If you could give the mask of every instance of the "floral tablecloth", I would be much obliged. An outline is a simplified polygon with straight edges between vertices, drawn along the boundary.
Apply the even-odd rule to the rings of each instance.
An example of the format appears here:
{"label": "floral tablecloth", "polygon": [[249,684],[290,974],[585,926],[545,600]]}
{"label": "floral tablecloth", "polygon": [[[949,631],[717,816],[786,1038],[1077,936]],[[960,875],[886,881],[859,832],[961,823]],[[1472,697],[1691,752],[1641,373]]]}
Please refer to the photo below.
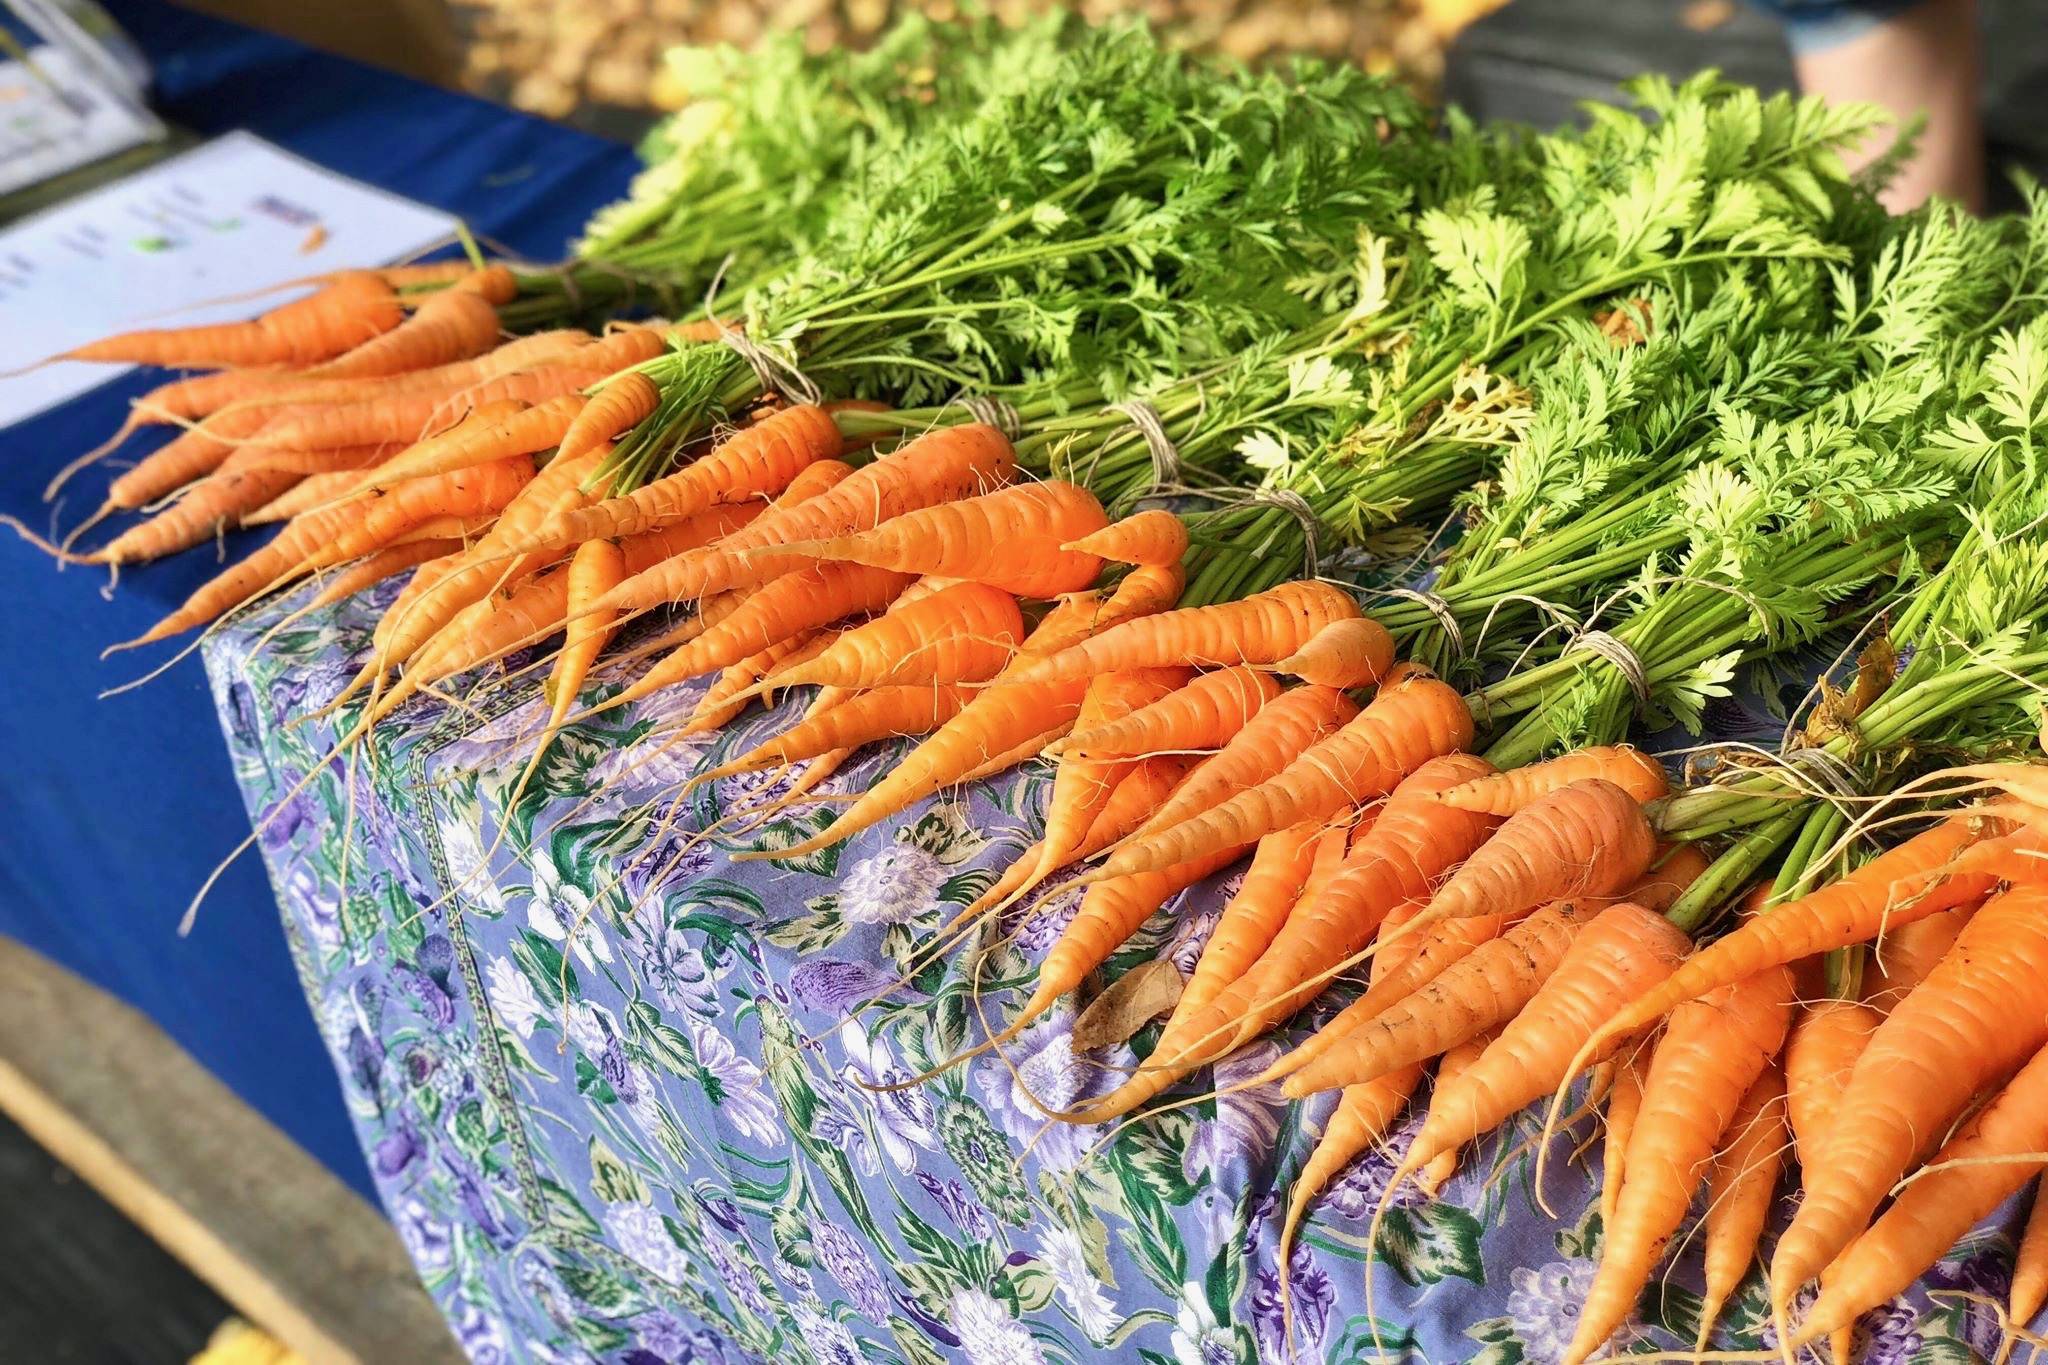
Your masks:
{"label": "floral tablecloth", "polygon": [[[920,935],[975,896],[1023,845],[1050,775],[1034,770],[973,786],[801,863],[728,862],[729,851],[797,838],[827,817],[819,806],[757,828],[722,816],[763,795],[772,778],[676,790],[706,759],[754,743],[782,718],[755,714],[718,737],[664,747],[663,730],[697,695],[685,688],[573,731],[553,750],[508,821],[500,822],[540,712],[533,675],[471,683],[454,704],[416,702],[383,726],[373,750],[302,783],[335,737],[331,724],[286,724],[331,700],[366,657],[376,593],[265,635],[295,600],[236,620],[206,651],[213,689],[298,965],[392,1221],[476,1362],[966,1361],[989,1365],[1115,1360],[1187,1365],[1286,1358],[1275,1256],[1281,1196],[1335,1098],[1294,1105],[1250,1089],[1109,1133],[1042,1124],[1032,1099],[1058,1107],[1111,1086],[1133,1051],[1076,1056],[1070,1011],[917,1089],[877,1091],[982,1038],[1011,1011],[1060,914],[994,925],[966,951],[890,993]],[[1468,1158],[1439,1201],[1399,1196],[1370,1259],[1364,1233],[1408,1129],[1346,1174],[1320,1202],[1290,1272],[1300,1360],[1551,1361],[1568,1337],[1600,1246],[1594,1171],[1567,1159],[1587,1130],[1559,1140],[1538,1209],[1529,1116]],[[1944,1260],[1924,1291],[1866,1322],[1864,1359],[1925,1365],[1993,1355],[2017,1214],[2010,1209]],[[1688,1245],[1623,1336],[1632,1351],[1690,1346],[1696,1331],[1698,1247]],[[1119,964],[1166,951],[1188,968],[1228,887],[1228,876],[1189,892],[1128,947]],[[1723,1346],[1755,1346],[1766,1315],[1755,1281],[1724,1316]],[[826,796],[857,789],[890,760],[877,753],[827,784]],[[1219,1069],[1225,1083],[1261,1068],[1277,1046],[1266,1042]]]}

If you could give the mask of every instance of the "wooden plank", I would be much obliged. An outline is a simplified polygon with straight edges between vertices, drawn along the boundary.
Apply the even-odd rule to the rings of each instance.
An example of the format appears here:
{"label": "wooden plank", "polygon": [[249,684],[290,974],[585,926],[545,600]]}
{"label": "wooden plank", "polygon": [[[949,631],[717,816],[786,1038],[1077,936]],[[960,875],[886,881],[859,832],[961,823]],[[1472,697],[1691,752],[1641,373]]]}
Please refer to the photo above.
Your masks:
{"label": "wooden plank", "polygon": [[[0,936],[0,1109],[242,1312],[311,1362],[458,1362],[464,1359],[386,1220],[201,1067],[138,1012],[12,940]],[[307,1084],[333,1084],[325,1074]]]}

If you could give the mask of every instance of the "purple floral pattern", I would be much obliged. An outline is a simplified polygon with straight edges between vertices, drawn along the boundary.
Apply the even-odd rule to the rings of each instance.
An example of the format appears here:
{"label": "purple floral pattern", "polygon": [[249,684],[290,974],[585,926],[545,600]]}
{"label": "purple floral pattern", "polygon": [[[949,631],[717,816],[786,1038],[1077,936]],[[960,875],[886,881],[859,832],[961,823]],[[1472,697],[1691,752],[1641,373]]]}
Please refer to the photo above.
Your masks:
{"label": "purple floral pattern", "polygon": [[[469,710],[415,703],[381,727],[376,763],[359,765],[346,893],[339,840],[348,799],[338,767],[294,793],[335,732],[284,721],[330,699],[361,664],[371,605],[331,608],[253,648],[290,599],[233,623],[206,650],[217,703],[304,983],[395,1227],[470,1358],[488,1364],[720,1365],[750,1361],[1020,1365],[1111,1359],[1177,1365],[1381,1358],[1514,1364],[1556,1359],[1600,1249],[1595,1178],[1565,1159],[1584,1133],[1560,1137],[1543,1191],[1558,1220],[1537,1210],[1527,1122],[1473,1152],[1441,1201],[1396,1190],[1368,1277],[1363,1241],[1414,1118],[1335,1180],[1309,1219],[1289,1270],[1291,1340],[1274,1256],[1286,1193],[1334,1098],[1289,1105],[1269,1087],[1247,1088],[1116,1131],[1045,1125],[1044,1113],[1104,1092],[1138,1060],[1132,1046],[1077,1055],[1065,1006],[1005,1047],[915,1087],[890,1089],[981,1041],[1017,1009],[1023,982],[1080,897],[1066,877],[995,919],[939,967],[920,959],[932,931],[987,888],[1046,795],[1042,770],[952,794],[820,856],[735,865],[731,852],[792,845],[829,820],[829,804],[724,821],[787,787],[786,777],[678,787],[785,721],[780,712],[665,748],[668,728],[695,701],[692,688],[570,729],[508,812],[536,711],[532,688],[476,687]],[[1925,1287],[1862,1324],[1865,1359],[1921,1363],[1991,1356],[2019,1210],[2009,1209],[1940,1265]],[[1692,1238],[1619,1349],[1689,1348],[1696,1329],[1699,1248]],[[1213,923],[1230,874],[1183,896],[1111,968],[1163,952],[1187,968]],[[1717,1346],[1755,1349],[1770,1324],[1754,1283],[1726,1310]],[[1275,1054],[1263,1044],[1198,1080],[1203,1091],[1250,1078]],[[888,759],[853,763],[824,790],[857,791]]]}

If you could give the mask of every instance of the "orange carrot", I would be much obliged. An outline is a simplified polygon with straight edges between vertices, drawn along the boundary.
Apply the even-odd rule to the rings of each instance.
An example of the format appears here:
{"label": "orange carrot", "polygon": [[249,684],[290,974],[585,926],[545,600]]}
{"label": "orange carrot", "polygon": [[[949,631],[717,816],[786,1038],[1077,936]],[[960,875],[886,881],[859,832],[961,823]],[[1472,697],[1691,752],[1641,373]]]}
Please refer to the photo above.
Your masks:
{"label": "orange carrot", "polygon": [[[1498,1032],[1489,1030],[1459,1043],[1444,1053],[1438,1065],[1436,1087],[1448,1090],[1483,1054]],[[1436,1198],[1443,1187],[1456,1173],[1459,1153],[1455,1149],[1439,1153],[1417,1176],[1418,1188],[1429,1198]]]}
{"label": "orange carrot", "polygon": [[1710,1168],[1723,1134],[1729,1131],[1751,1089],[1783,1044],[1792,1015],[1794,987],[1791,971],[1780,966],[1675,1009],[1653,1054],[1629,1147],[1614,1223],[1605,1229],[1601,1259],[1563,1360],[1569,1365],[1585,1362],[1627,1317]]}
{"label": "orange carrot", "polygon": [[319,591],[308,604],[309,609],[333,604],[361,592],[375,584],[406,570],[461,551],[465,543],[458,539],[435,539],[429,538],[393,545],[366,557],[337,576]]}
{"label": "orange carrot", "polygon": [[1169,899],[1235,860],[1245,849],[1241,846],[1213,851],[1173,867],[1098,883],[1088,889],[1078,910],[1040,965],[1037,984],[1023,1007],[991,1045],[1014,1038],[1101,965]]}
{"label": "orange carrot", "polygon": [[1612,1224],[1626,1170],[1626,1152],[1642,1100],[1643,1068],[1635,1052],[1615,1060],[1615,1073],[1607,1103],[1600,1205],[1603,1228]]}
{"label": "orange carrot", "polygon": [[[1181,565],[1141,566],[1126,574],[1092,617],[1088,629],[1059,648],[1064,649],[1097,632],[1106,631],[1118,625],[1165,611],[1178,601],[1185,585],[1185,575]],[[1043,658],[1060,651],[1048,648]]]}
{"label": "orange carrot", "polygon": [[1262,837],[1237,890],[1224,906],[1161,1036],[1161,1047],[1259,959],[1298,902],[1319,851],[1329,842],[1324,835],[1334,832],[1341,841],[1346,832],[1311,820]]}
{"label": "orange carrot", "polygon": [[807,559],[843,560],[988,584],[1023,596],[1049,598],[1088,587],[1101,571],[1099,557],[1062,548],[1064,542],[1107,523],[1095,496],[1076,484],[1054,480],[1013,486],[977,496],[912,510],[858,533],[763,547],[749,561],[764,556],[795,566]]}
{"label": "orange carrot", "polygon": [[[846,617],[881,610],[911,581],[907,575],[855,565],[829,564],[787,575],[768,583],[727,620],[659,661],[637,680],[605,703],[607,708],[625,705],[689,678],[723,668],[801,631],[826,625]],[[598,605],[601,610],[615,610],[606,598]]]}
{"label": "orange carrot", "polygon": [[1771,1064],[1756,1079],[1728,1127],[1727,1135],[1709,1176],[1704,1242],[1705,1286],[1695,1350],[1704,1353],[1722,1309],[1756,1261],[1761,1236],[1772,1207],[1786,1143],[1786,1080],[1780,1067]]}
{"label": "orange carrot", "polygon": [[[1312,901],[1304,897],[1254,964],[1186,1021],[1170,1048],[1164,1038],[1147,1064],[1149,1070],[1088,1108],[1091,1119],[1128,1112],[1198,1065],[1226,1055],[1308,1004],[1335,971],[1365,945],[1402,904],[1426,895],[1433,880],[1479,845],[1493,825],[1492,819],[1460,812],[1452,816],[1426,796],[1435,789],[1468,779],[1487,765],[1475,756],[1459,755],[1431,761],[1405,782]],[[1282,1057],[1260,1080],[1271,1080],[1291,1072],[1290,1057]],[[1397,967],[1379,963],[1371,973],[1375,985]],[[1401,944],[1393,956],[1403,968],[1414,944]]]}
{"label": "orange carrot", "polygon": [[403,447],[394,442],[314,451],[285,451],[261,445],[242,446],[219,465],[219,472],[227,473],[245,469],[267,470],[308,475],[357,471],[378,463],[398,453]]}
{"label": "orange carrot", "polygon": [[161,513],[127,530],[84,558],[92,563],[129,564],[161,557],[207,541],[221,531],[241,524],[241,516],[271,501],[300,478],[296,474],[261,471],[244,471],[206,480]]}
{"label": "orange carrot", "polygon": [[1304,682],[1347,689],[1363,687],[1380,682],[1394,662],[1394,646],[1390,634],[1378,622],[1363,616],[1334,621],[1319,631],[1296,652],[1269,666],[1273,672],[1295,677]]}
{"label": "orange carrot", "polygon": [[1428,914],[1451,918],[1518,911],[1565,896],[1604,896],[1618,893],[1644,874],[1655,851],[1654,837],[1637,799],[1606,779],[1592,778],[1571,782],[1527,805],[1506,820],[1492,839],[1437,892]]}
{"label": "orange carrot", "polygon": [[[1820,1293],[1794,1339],[1802,1343],[1851,1325],[1858,1316],[1900,1294],[1966,1232],[2042,1169],[2048,1138],[2048,1052],[2037,1052],[1957,1135],[1944,1144],[1925,1170],[1905,1186],[1889,1209],[1828,1268]],[[1851,1143],[1850,1113],[1845,1111],[1830,1150],[1842,1153]],[[1995,901],[1963,935],[1966,943],[1977,926],[1998,913]],[[1925,1140],[1939,1138],[1939,1128]]]}
{"label": "orange carrot", "polygon": [[[1428,1118],[1396,1173],[1396,1182],[1424,1166],[1442,1151],[1455,1149],[1498,1126],[1513,1113],[1556,1088],[1574,1051],[1619,1007],[1669,975],[1690,945],[1686,935],[1664,918],[1634,905],[1620,904],[1606,908],[1581,934],[1539,991],[1479,1059],[1434,1101]],[[1640,1122],[1630,1149],[1641,1144]]]}
{"label": "orange carrot", "polygon": [[[1771,1260],[1774,1306],[1785,1302],[1855,1238],[1895,1182],[1977,1092],[2007,1074],[2048,1040],[2048,889],[2028,888],[2005,893],[1986,904],[1965,927],[1954,948],[1876,1030],[1856,1067],[1827,1132],[1827,1160],[1805,1171],[1806,1196]],[[1755,922],[1765,923],[1783,913],[1782,907]]]}
{"label": "orange carrot", "polygon": [[56,359],[138,364],[185,368],[215,368],[272,365],[307,365],[339,354],[401,324],[404,313],[390,287],[371,272],[352,272],[338,277],[308,297],[272,310],[254,321],[170,329],[150,329],[119,334],[64,353]]}
{"label": "orange carrot", "polygon": [[1404,1066],[1423,1062],[1499,1025],[1520,1012],[1562,960],[1575,938],[1605,907],[1560,900],[1538,910],[1501,937],[1480,946],[1405,999],[1351,1031],[1340,1042],[1287,1077],[1285,1093],[1294,1098],[1373,1079]]}
{"label": "orange carrot", "polygon": [[[775,643],[722,671],[675,733],[680,736],[708,733],[724,727],[744,712],[765,675],[787,663],[814,658],[837,638],[837,633],[821,629],[804,632]],[[771,701],[775,688],[771,685],[764,696]]]}
{"label": "orange carrot", "polygon": [[449,289],[428,298],[410,317],[393,328],[306,372],[308,378],[378,378],[468,359],[490,350],[498,340],[500,324],[492,300],[473,290]]}
{"label": "orange carrot", "polygon": [[1823,1000],[1807,1005],[1793,1028],[1786,1051],[1787,1117],[1802,1167],[1813,1167],[1822,1163],[1825,1137],[1856,1064],[1884,1016],[1874,1009],[1848,1000]]}
{"label": "orange carrot", "polygon": [[1632,747],[1620,745],[1581,749],[1552,760],[1498,773],[1474,782],[1466,788],[1443,793],[1442,799],[1448,804],[1503,816],[1513,815],[1543,798],[1575,782],[1598,778],[1617,787],[1641,804],[1668,794],[1668,778],[1660,763]]}
{"label": "orange carrot", "polygon": [[[626,557],[617,542],[601,539],[580,545],[566,568],[565,638],[542,688],[550,713],[535,747],[535,761],[564,726],[583,683],[617,626],[616,618],[607,612],[584,610],[624,577]],[[518,801],[516,792],[508,807]]]}
{"label": "orange carrot", "polygon": [[[137,510],[215,470],[236,450],[235,442],[264,430],[267,419],[261,412],[236,412],[211,421],[203,427],[184,431],[113,480],[106,496],[106,507],[120,510]],[[322,443],[319,447],[301,446],[295,442],[292,448],[327,448],[345,443]]]}
{"label": "orange carrot", "polygon": [[1889,930],[1873,943],[1864,966],[1861,999],[1880,1014],[1886,1013],[1920,983],[1947,953],[1979,906],[1973,902]]}
{"label": "orange carrot", "polygon": [[391,488],[404,481],[448,474],[517,456],[533,455],[556,446],[587,401],[577,395],[564,395],[533,406],[481,421],[482,410],[447,433],[420,443],[373,468],[358,485],[363,493]]}
{"label": "orange carrot", "polygon": [[2038,1183],[2032,1206],[2017,1249],[2008,1305],[2008,1320],[2013,1328],[2023,1328],[2032,1323],[2048,1300],[2048,1195]]}
{"label": "orange carrot", "polygon": [[1356,601],[1342,590],[1318,581],[1289,583],[1238,602],[1172,611],[1110,629],[1034,665],[1022,680],[1043,681],[1087,675],[1106,670],[1178,664],[1202,668],[1238,664],[1270,664],[1294,654],[1328,623],[1360,615]]}
{"label": "orange carrot", "polygon": [[[1091,856],[1130,833],[1162,801],[1194,765],[1194,759],[1181,755],[1160,755],[1133,761],[1123,777],[1114,784],[1106,801],[1089,825],[1078,846],[1067,855],[1061,866]],[[1008,904],[1020,895],[1019,889],[1036,871],[1045,849],[1042,839],[1019,854],[987,892],[956,915],[940,932],[947,933],[997,906]]]}
{"label": "orange carrot", "polygon": [[[1430,759],[1463,749],[1472,737],[1472,716],[1460,693],[1435,679],[1418,679],[1385,691],[1341,729],[1304,750],[1277,774],[1184,821],[1118,848],[1105,865],[1102,875],[1119,875],[1171,866],[1214,846],[1246,846],[1265,834],[1304,819],[1320,819],[1386,793]],[[1634,816],[1643,829],[1643,863],[1649,855],[1649,829],[1637,809]],[[1627,873],[1629,879],[1642,870],[1639,865]]]}
{"label": "orange carrot", "polygon": [[852,750],[878,741],[926,734],[955,717],[972,694],[961,686],[919,684],[876,688],[858,693],[794,725],[742,757],[702,773],[692,782],[701,782],[780,765],[788,765],[841,750]]}
{"label": "orange carrot", "polygon": [[654,413],[660,402],[660,389],[643,371],[627,370],[615,376],[601,387],[579,414],[561,440],[561,455],[572,457],[622,436]]}
{"label": "orange carrot", "polygon": [[1187,552],[1189,540],[1185,522],[1173,512],[1163,509],[1152,509],[1136,513],[1119,521],[1071,539],[1064,548],[1081,554],[1115,562],[1137,565],[1163,566],[1180,564]]}
{"label": "orange carrot", "polygon": [[[1008,440],[993,427],[972,424],[937,429],[872,462],[825,495],[788,509],[779,509],[725,544],[663,564],[657,572],[624,584],[612,605],[630,610],[699,598],[715,591],[759,583],[807,562],[800,557],[751,553],[801,540],[813,540],[865,530],[919,508],[956,500],[1004,483],[1014,472],[1016,458]],[[838,454],[836,427],[833,446],[819,456]],[[721,478],[716,487],[731,486]]]}
{"label": "orange carrot", "polygon": [[[1670,979],[1621,1008],[1584,1046],[1586,1057],[1650,1025],[1678,1004],[1764,970],[1876,937],[1879,933],[1981,897],[1995,882],[1988,875],[1932,876],[1982,836],[1973,820],[1955,819],[1941,823],[1869,861],[1845,877],[1751,919],[1693,955]],[[1567,1077],[1581,1070],[1585,1057],[1574,1063]]]}
{"label": "orange carrot", "polygon": [[1075,732],[1057,751],[1063,759],[1096,762],[1175,750],[1208,750],[1218,748],[1237,735],[1264,706],[1280,694],[1280,685],[1269,675],[1241,666],[1202,673],[1184,686],[1114,722],[1092,727],[1078,722]]}
{"label": "orange carrot", "polygon": [[979,682],[992,676],[1008,662],[1026,632],[1016,599],[1007,592],[980,583],[957,583],[842,634],[831,648],[805,663],[786,665],[769,679],[777,686],[818,685],[854,688],[892,685]]}
{"label": "orange carrot", "polygon": [[1291,690],[1260,709],[1220,751],[1201,764],[1136,833],[1141,836],[1179,824],[1284,770],[1294,759],[1320,739],[1338,729],[1358,713],[1358,708],[1341,692],[1331,688],[1305,687]]}

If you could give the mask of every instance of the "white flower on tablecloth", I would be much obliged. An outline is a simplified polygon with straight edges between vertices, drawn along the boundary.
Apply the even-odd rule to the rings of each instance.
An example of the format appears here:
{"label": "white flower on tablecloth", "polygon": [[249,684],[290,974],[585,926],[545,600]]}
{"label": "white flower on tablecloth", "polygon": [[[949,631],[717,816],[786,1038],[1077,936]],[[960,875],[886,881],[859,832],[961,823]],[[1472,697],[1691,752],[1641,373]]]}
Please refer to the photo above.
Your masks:
{"label": "white flower on tablecloth", "polygon": [[477,903],[482,911],[493,916],[503,914],[503,898],[495,878],[479,870],[485,862],[485,848],[476,819],[458,817],[443,820],[440,825],[440,840],[451,885],[461,886],[463,899]]}
{"label": "white flower on tablecloth", "polygon": [[1044,1357],[1037,1343],[1026,1328],[1012,1317],[1008,1309],[983,1290],[968,1288],[956,1292],[951,1300],[949,1318],[960,1343],[961,1354],[973,1365],[1043,1365]]}
{"label": "white flower on tablecloth", "polygon": [[818,1365],[862,1365],[863,1359],[856,1340],[845,1326],[806,1303],[792,1304],[792,1311],[811,1356]]}
{"label": "white flower on tablecloth", "polygon": [[399,1206],[393,1220],[401,1240],[411,1258],[423,1274],[432,1274],[445,1269],[453,1262],[453,1245],[451,1228],[447,1222],[434,1216],[425,1203],[414,1197],[407,1197]]}
{"label": "white flower on tablecloth", "polygon": [[1232,1332],[1220,1325],[1200,1283],[1183,1284],[1178,1303],[1174,1329],[1169,1339],[1177,1365],[1233,1365],[1239,1358],[1236,1341]]}
{"label": "white flower on tablecloth", "polygon": [[[1561,1358],[1577,1330],[1585,1298],[1595,1278],[1596,1266],[1591,1260],[1554,1261],[1538,1268],[1516,1267],[1510,1273],[1510,1292],[1505,1306],[1529,1365],[1552,1365]],[[1613,1336],[1606,1350],[1619,1355],[1641,1333],[1635,1323],[1627,1323]]]}
{"label": "white flower on tablecloth", "polygon": [[1075,1054],[1070,1039],[1076,1012],[1063,1007],[1026,1030],[1007,1051],[1007,1058],[989,1057],[977,1064],[974,1074],[988,1113],[1016,1142],[1033,1144],[1034,1159],[1047,1171],[1064,1172],[1074,1169],[1101,1134],[1098,1125],[1057,1124],[1047,1129],[1040,1105],[1064,1110],[1102,1091],[1112,1082],[1100,1068]]}
{"label": "white flower on tablecloth", "polygon": [[[657,726],[631,745],[608,745],[592,765],[585,779],[592,790],[671,790],[694,776],[700,767],[706,750],[717,738],[715,731],[671,741],[675,737],[668,731]],[[655,702],[665,714],[687,715],[707,685],[689,690],[678,689],[660,694]]]}
{"label": "white flower on tablecloth", "polygon": [[338,904],[332,887],[324,884],[318,871],[304,855],[297,855],[284,873],[285,893],[284,903],[297,909],[299,920],[322,955],[334,954],[344,947],[344,940]]}
{"label": "white flower on tablecloth", "polygon": [[1054,1223],[1043,1232],[1039,1240],[1041,1257],[1064,1304],[1091,1343],[1101,1345],[1122,1320],[1087,1261],[1085,1249],[1078,1233],[1068,1226]]}
{"label": "white flower on tablecloth", "polygon": [[877,1138],[899,1172],[909,1173],[916,1165],[916,1149],[938,1150],[934,1107],[921,1087],[891,1091],[879,1088],[911,1079],[911,1073],[897,1063],[886,1042],[872,1038],[857,1018],[851,1017],[839,1029],[839,1040],[849,1059],[840,1073],[849,1083],[849,1094],[861,1094],[865,1086],[870,1092],[863,1097],[871,1106]]}
{"label": "white flower on tablecloth", "polygon": [[461,1299],[452,1320],[453,1331],[464,1353],[473,1365],[510,1365],[513,1358],[510,1346],[502,1325],[496,1316],[468,1299]]}
{"label": "white flower on tablecloth", "polygon": [[565,1028],[570,1041],[596,1061],[618,1034],[616,1020],[608,1010],[601,1006],[584,1001],[571,1001],[565,1012]]}
{"label": "white flower on tablecloth", "polygon": [[764,1074],[753,1061],[740,1055],[729,1039],[717,1029],[692,1019],[689,1030],[696,1057],[705,1074],[707,1091],[713,1091],[721,1116],[730,1121],[740,1134],[765,1146],[778,1147],[786,1142],[780,1111],[764,1085]]}
{"label": "white flower on tablecloth", "polygon": [[716,979],[702,952],[690,942],[686,931],[669,919],[666,907],[657,901],[646,905],[633,921],[630,943],[643,976],[663,1003],[671,1008],[714,1017],[720,1013]]}
{"label": "white flower on tablecloth", "polygon": [[523,1039],[531,1039],[537,1022],[544,1016],[545,1010],[527,975],[507,957],[494,957],[489,961],[485,974],[486,991],[493,1014],[499,1022]]}
{"label": "white flower on tablecloth", "polygon": [[912,845],[896,843],[857,864],[845,877],[837,892],[838,909],[845,922],[864,924],[900,924],[917,918],[932,906],[948,875],[944,864],[930,852]]}
{"label": "white flower on tablecloth", "polygon": [[608,1206],[602,1218],[613,1244],[619,1252],[662,1280],[672,1283],[682,1282],[688,1274],[688,1260],[668,1231],[659,1212],[648,1204],[626,1202]]}
{"label": "white flower on tablecloth", "polygon": [[[532,867],[532,891],[527,913],[530,928],[556,944],[568,943],[567,951],[587,969],[596,961],[611,963],[614,956],[590,897],[586,890],[564,881],[549,859],[536,857]],[[574,942],[568,942],[573,928]]]}

